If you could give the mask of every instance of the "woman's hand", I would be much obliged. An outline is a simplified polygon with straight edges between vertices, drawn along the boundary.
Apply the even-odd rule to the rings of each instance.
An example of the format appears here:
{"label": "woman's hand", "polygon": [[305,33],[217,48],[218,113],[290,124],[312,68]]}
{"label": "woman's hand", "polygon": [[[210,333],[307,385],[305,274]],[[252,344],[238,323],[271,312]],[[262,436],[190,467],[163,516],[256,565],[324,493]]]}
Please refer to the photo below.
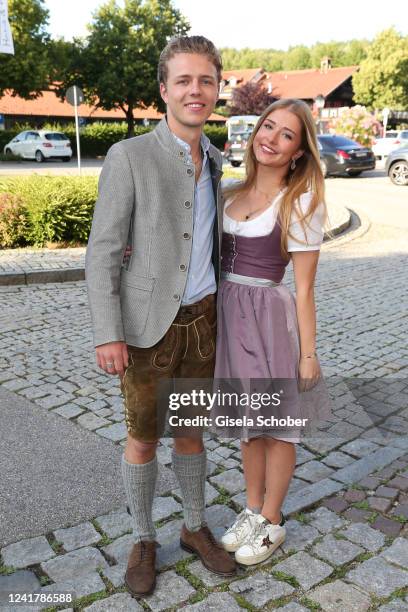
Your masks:
{"label": "woman's hand", "polygon": [[299,389],[301,392],[310,390],[316,385],[319,379],[321,374],[320,365],[317,356],[309,357],[302,357],[301,355],[299,363]]}

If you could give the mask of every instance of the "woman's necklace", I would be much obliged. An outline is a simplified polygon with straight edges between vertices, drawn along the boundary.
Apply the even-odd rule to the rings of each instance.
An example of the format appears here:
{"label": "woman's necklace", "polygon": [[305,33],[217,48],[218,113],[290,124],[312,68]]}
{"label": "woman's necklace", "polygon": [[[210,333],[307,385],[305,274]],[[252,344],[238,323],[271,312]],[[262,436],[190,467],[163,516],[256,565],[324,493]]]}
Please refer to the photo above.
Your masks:
{"label": "woman's necklace", "polygon": [[[278,191],[276,191],[272,194],[264,192],[256,187],[254,185],[254,190],[259,193],[267,199],[265,200],[267,200],[265,204],[270,204],[277,196],[281,192],[283,187],[281,186],[280,186]],[[249,203],[249,210],[247,214],[245,216],[245,221],[248,221],[252,216],[254,214],[258,212],[262,212],[265,207],[265,205],[263,207],[259,208],[259,207],[253,211],[252,209],[251,200]]]}

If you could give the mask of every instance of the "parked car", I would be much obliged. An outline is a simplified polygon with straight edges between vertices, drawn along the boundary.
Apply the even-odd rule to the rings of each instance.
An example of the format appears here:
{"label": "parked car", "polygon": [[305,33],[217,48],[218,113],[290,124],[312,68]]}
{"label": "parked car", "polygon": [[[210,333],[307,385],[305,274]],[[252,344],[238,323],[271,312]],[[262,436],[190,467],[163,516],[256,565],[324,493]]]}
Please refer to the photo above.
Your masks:
{"label": "parked car", "polygon": [[228,139],[224,148],[224,158],[231,163],[232,166],[239,167],[243,161],[246,147],[249,137],[253,130],[259,118],[258,116],[252,115],[241,115],[239,116],[231,116],[226,123],[228,130]]}
{"label": "parked car", "polygon": [[352,177],[359,176],[364,170],[370,170],[375,168],[375,157],[371,149],[365,147],[350,139],[340,135],[323,134],[318,136],[318,142],[321,166],[324,176],[347,174]]}
{"label": "parked car", "polygon": [[408,146],[405,147],[398,149],[390,153],[387,159],[385,169],[391,181],[396,185],[402,186],[400,185],[408,186]]}
{"label": "parked car", "polygon": [[386,159],[391,152],[399,148],[404,146],[408,146],[408,130],[401,130],[397,131],[388,131],[385,138],[378,138],[375,140],[372,148],[377,160],[382,160]]}
{"label": "parked car", "polygon": [[64,133],[47,130],[37,130],[29,131],[27,130],[20,133],[8,143],[4,146],[4,153],[18,155],[26,159],[34,159],[39,163],[43,162],[47,159],[53,159],[57,158],[66,162],[70,161],[72,154],[71,143]]}
{"label": "parked car", "polygon": [[226,161],[230,162],[233,167],[238,167],[243,163],[246,148],[250,134],[251,133],[244,133],[239,135],[235,135],[225,143],[224,152],[224,157]]}

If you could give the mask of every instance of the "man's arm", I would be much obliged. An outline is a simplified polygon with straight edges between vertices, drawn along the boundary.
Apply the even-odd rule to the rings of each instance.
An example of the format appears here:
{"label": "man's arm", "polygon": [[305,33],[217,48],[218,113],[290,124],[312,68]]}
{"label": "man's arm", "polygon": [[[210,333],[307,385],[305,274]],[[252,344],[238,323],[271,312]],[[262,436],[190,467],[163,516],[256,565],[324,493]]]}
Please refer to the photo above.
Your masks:
{"label": "man's arm", "polygon": [[134,187],[133,178],[127,154],[121,143],[117,143],[108,151],[99,180],[98,194],[86,256],[86,278],[93,330],[98,365],[109,373],[123,375],[127,362],[127,352],[124,335],[120,302],[120,271],[129,231],[130,221],[134,204]]}

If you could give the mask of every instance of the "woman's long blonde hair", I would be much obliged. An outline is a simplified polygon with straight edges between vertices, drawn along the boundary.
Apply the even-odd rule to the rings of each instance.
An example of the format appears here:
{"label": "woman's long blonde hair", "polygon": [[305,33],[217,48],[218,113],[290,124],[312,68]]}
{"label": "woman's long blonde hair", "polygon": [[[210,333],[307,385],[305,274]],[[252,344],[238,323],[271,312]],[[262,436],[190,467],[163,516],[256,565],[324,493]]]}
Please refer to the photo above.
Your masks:
{"label": "woman's long blonde hair", "polygon": [[[278,217],[282,232],[281,239],[281,251],[284,258],[289,259],[289,254],[287,249],[288,237],[295,239],[290,232],[290,227],[293,209],[295,210],[304,231],[310,219],[317,207],[321,204],[325,207],[325,216],[327,216],[324,193],[324,179],[320,164],[320,158],[318,150],[315,123],[309,106],[300,99],[279,99],[267,107],[259,119],[248,141],[245,157],[246,175],[245,181],[237,186],[232,186],[226,190],[226,197],[235,196],[247,192],[251,189],[256,181],[258,164],[253,151],[253,141],[258,131],[269,114],[278,109],[287,109],[299,118],[301,125],[301,143],[300,147],[304,152],[301,157],[296,160],[296,167],[293,171],[289,168],[286,179],[287,187],[281,200]],[[301,194],[311,190],[312,196],[308,211],[304,214],[301,209],[299,201]]]}

